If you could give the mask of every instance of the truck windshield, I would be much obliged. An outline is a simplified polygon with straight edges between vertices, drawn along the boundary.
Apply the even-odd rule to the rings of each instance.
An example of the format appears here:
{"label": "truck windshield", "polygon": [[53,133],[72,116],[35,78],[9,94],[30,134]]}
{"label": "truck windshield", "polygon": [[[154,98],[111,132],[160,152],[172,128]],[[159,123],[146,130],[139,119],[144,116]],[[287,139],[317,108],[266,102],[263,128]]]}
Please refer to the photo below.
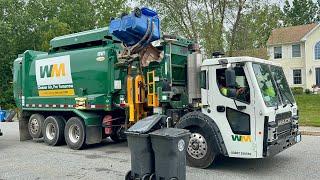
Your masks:
{"label": "truck windshield", "polygon": [[295,101],[290,89],[285,76],[282,68],[277,66],[270,66],[271,71],[273,75],[277,85],[280,92],[281,97],[284,104],[290,104],[295,102]]}
{"label": "truck windshield", "polygon": [[253,69],[259,86],[263,99],[267,107],[277,106],[281,103],[280,102],[279,94],[278,94],[276,86],[273,80],[272,74],[270,70],[269,65],[265,64],[255,63],[253,63]]}

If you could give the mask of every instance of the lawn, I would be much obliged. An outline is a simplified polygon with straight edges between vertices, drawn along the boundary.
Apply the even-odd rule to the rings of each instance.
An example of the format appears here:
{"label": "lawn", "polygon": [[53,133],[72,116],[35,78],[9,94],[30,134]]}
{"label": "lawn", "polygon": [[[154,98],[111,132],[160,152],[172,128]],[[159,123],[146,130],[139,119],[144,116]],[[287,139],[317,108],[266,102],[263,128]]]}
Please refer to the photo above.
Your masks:
{"label": "lawn", "polygon": [[305,94],[301,95],[295,95],[295,99],[296,99],[299,111],[300,121],[300,125],[312,126],[316,126],[320,127],[320,95],[310,95]]}

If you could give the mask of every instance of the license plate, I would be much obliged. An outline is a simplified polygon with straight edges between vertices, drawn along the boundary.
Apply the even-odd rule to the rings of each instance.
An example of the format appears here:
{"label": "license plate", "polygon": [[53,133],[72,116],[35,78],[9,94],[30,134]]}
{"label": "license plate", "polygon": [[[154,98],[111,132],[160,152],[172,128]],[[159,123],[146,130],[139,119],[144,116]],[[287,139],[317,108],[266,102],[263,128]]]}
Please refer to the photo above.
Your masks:
{"label": "license plate", "polygon": [[295,140],[297,143],[301,141],[301,135],[299,135],[295,137]]}

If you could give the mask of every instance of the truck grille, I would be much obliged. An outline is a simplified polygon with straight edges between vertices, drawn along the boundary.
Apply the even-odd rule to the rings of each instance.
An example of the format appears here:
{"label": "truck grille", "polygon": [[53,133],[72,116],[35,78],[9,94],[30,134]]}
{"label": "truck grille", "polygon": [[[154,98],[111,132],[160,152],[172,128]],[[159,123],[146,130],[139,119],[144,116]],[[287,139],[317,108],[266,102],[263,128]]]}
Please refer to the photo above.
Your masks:
{"label": "truck grille", "polygon": [[292,122],[291,118],[292,114],[291,112],[284,112],[286,113],[277,114],[276,116],[277,130],[278,138],[280,138],[280,139],[290,135],[292,126]]}

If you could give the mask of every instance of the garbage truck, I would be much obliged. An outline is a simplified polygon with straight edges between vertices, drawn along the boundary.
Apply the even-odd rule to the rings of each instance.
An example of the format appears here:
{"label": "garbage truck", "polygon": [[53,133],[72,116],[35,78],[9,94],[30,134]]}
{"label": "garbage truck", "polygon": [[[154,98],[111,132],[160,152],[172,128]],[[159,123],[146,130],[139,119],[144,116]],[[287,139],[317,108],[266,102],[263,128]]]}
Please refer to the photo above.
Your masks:
{"label": "garbage truck", "polygon": [[66,142],[71,149],[80,149],[89,144],[98,143],[107,136],[118,142],[126,138],[123,132],[138,121],[154,114],[162,114],[168,117],[166,120],[167,126],[188,129],[191,133],[187,151],[187,163],[191,166],[203,168],[210,166],[218,155],[241,158],[263,158],[272,156],[292,146],[301,140],[299,129],[297,105],[289,87],[281,66],[270,61],[251,57],[222,57],[222,54],[214,53],[212,58],[203,59],[199,46],[192,41],[176,36],[160,35],[159,20],[156,13],[146,8],[136,9],[130,14],[112,20],[109,27],[58,37],[51,40],[49,52],[27,51],[14,61],[14,95],[16,103],[21,111],[19,126],[21,140],[44,137],[44,141],[50,145],[57,145]]}

